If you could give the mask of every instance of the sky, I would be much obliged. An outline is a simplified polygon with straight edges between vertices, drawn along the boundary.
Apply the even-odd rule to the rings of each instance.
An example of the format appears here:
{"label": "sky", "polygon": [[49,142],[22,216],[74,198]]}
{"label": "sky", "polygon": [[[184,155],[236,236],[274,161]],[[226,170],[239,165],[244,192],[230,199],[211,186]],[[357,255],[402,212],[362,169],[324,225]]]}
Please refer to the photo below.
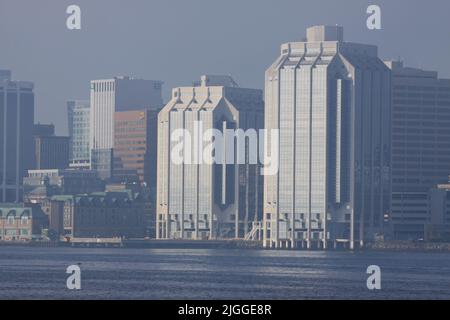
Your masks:
{"label": "sky", "polygon": [[[118,75],[128,75],[140,78],[164,81],[164,97],[166,102],[173,87],[190,85],[203,74],[231,74],[240,87],[264,89],[264,72],[277,57],[282,43],[303,40],[307,26],[322,24],[343,26],[345,41],[378,45],[381,59],[400,59],[408,66],[439,71],[441,77],[450,77],[450,0],[379,0],[375,1],[355,0],[107,0],[0,0],[0,69],[11,69],[15,80],[27,80],[35,82],[36,122],[54,123],[58,134],[67,134],[66,101],[72,99],[89,99],[89,80],[108,78]],[[81,30],[68,30],[66,26],[66,8],[73,3],[81,7]],[[366,25],[367,6],[375,4],[381,7],[381,30],[369,30]]]}

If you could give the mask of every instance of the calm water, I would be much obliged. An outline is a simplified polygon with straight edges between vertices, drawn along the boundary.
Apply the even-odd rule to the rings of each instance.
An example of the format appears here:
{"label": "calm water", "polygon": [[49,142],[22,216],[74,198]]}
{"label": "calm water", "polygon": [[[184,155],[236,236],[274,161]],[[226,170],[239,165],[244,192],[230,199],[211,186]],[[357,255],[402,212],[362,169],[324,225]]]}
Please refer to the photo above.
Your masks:
{"label": "calm water", "polygon": [[[124,249],[0,247],[0,299],[170,299],[322,299],[326,298],[361,299],[411,299],[450,299],[450,253],[348,252],[317,252],[245,250],[165,249]],[[66,285],[66,266],[81,262],[82,278],[82,290],[67,290]],[[379,265],[382,272],[382,289],[376,292],[368,290],[366,286],[366,267],[373,264]]]}

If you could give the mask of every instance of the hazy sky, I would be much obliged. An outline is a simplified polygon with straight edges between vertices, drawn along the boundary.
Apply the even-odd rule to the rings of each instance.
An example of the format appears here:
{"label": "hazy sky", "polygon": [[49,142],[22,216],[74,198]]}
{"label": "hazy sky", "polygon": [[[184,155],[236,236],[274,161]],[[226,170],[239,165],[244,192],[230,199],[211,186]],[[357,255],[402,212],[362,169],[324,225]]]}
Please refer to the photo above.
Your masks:
{"label": "hazy sky", "polygon": [[[387,0],[383,1],[345,0],[144,0],[0,0],[0,68],[11,69],[15,80],[30,80],[35,82],[36,104],[36,121],[55,123],[59,134],[67,134],[66,100],[89,98],[89,80],[125,75],[164,81],[164,96],[166,100],[172,87],[190,84],[202,74],[230,74],[243,87],[263,88],[265,70],[278,55],[281,42],[302,40],[306,27],[317,24],[344,25],[345,40],[379,45],[380,58],[403,59],[406,65],[436,70],[444,77],[450,77],[450,0]],[[382,30],[371,31],[366,28],[366,9],[369,4],[378,4],[382,10]],[[82,13],[82,29],[73,31],[66,29],[66,7],[71,4],[80,5]]]}

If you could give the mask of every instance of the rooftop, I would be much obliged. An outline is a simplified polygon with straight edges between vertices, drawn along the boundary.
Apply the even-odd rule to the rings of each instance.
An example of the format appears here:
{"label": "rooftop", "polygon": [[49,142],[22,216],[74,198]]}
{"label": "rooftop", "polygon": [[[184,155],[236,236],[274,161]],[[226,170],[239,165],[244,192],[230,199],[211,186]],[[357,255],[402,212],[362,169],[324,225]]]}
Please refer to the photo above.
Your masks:
{"label": "rooftop", "polygon": [[343,26],[332,26],[318,25],[307,28],[306,32],[307,36],[306,38],[308,42],[334,41],[342,42],[344,39]]}

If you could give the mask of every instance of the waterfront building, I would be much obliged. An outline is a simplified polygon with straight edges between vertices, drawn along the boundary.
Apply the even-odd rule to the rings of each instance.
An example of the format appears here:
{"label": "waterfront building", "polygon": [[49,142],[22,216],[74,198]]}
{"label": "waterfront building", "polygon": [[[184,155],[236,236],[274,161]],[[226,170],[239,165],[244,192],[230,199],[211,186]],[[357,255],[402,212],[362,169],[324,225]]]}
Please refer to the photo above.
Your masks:
{"label": "waterfront building", "polygon": [[[262,90],[242,88],[229,76],[203,75],[200,82],[190,87],[180,87],[172,90],[171,99],[158,115],[158,169],[156,210],[157,218],[157,239],[200,239],[243,238],[251,230],[253,223],[261,220],[262,208],[262,180],[259,163],[251,164],[248,160],[249,154],[253,155],[250,143],[244,143],[246,149],[237,151],[248,156],[242,163],[238,163],[235,156],[231,162],[214,163],[186,162],[177,163],[172,157],[172,152],[177,144],[172,135],[177,131],[183,130],[195,140],[195,127],[199,129],[200,136],[210,129],[216,129],[223,134],[226,129],[234,130],[261,129],[264,123]],[[183,156],[199,154],[193,143],[190,147],[186,142]],[[202,150],[208,142],[198,143],[197,148]],[[230,140],[233,146],[236,137],[232,136]]]}
{"label": "waterfront building", "polygon": [[[139,195],[133,196],[127,192],[100,192],[86,195],[62,195],[54,196],[43,203],[43,207],[47,214],[54,219],[49,224],[57,228],[61,220],[63,221],[63,230],[54,230],[58,233],[70,238],[110,238],[114,237],[129,238],[142,238],[145,236],[144,215],[144,203]],[[58,201],[59,205],[53,203]]]}
{"label": "waterfront building", "polygon": [[442,242],[450,242],[450,182],[444,184],[440,184],[429,190],[428,197],[428,218],[423,227],[423,238],[425,241]]}
{"label": "waterfront building", "polygon": [[429,212],[428,204],[429,198],[429,190],[439,184],[446,184],[450,170],[450,79],[440,79],[437,72],[408,67],[404,66],[402,62],[396,61],[387,61],[386,65],[391,69],[393,94],[392,107],[392,214],[390,218],[393,236],[397,239],[412,240],[424,237],[424,229],[433,219]]}
{"label": "waterfront building", "polygon": [[365,240],[371,240],[384,234],[384,216],[390,212],[390,142],[391,78],[390,71],[378,57],[376,46],[348,42],[344,41],[343,28],[338,26],[315,26],[307,29],[306,41],[285,43],[281,47],[281,54],[268,69],[265,76],[265,130],[279,129],[279,170],[277,174],[264,176],[264,246],[277,248],[314,247],[327,248],[329,243],[344,242],[352,249],[357,241],[362,246]]}
{"label": "waterfront building", "polygon": [[47,225],[48,221],[45,215],[42,211],[39,206],[33,205],[25,205],[22,203],[0,203],[0,241],[9,241],[32,240],[33,238],[37,238],[41,236],[43,227]]}

